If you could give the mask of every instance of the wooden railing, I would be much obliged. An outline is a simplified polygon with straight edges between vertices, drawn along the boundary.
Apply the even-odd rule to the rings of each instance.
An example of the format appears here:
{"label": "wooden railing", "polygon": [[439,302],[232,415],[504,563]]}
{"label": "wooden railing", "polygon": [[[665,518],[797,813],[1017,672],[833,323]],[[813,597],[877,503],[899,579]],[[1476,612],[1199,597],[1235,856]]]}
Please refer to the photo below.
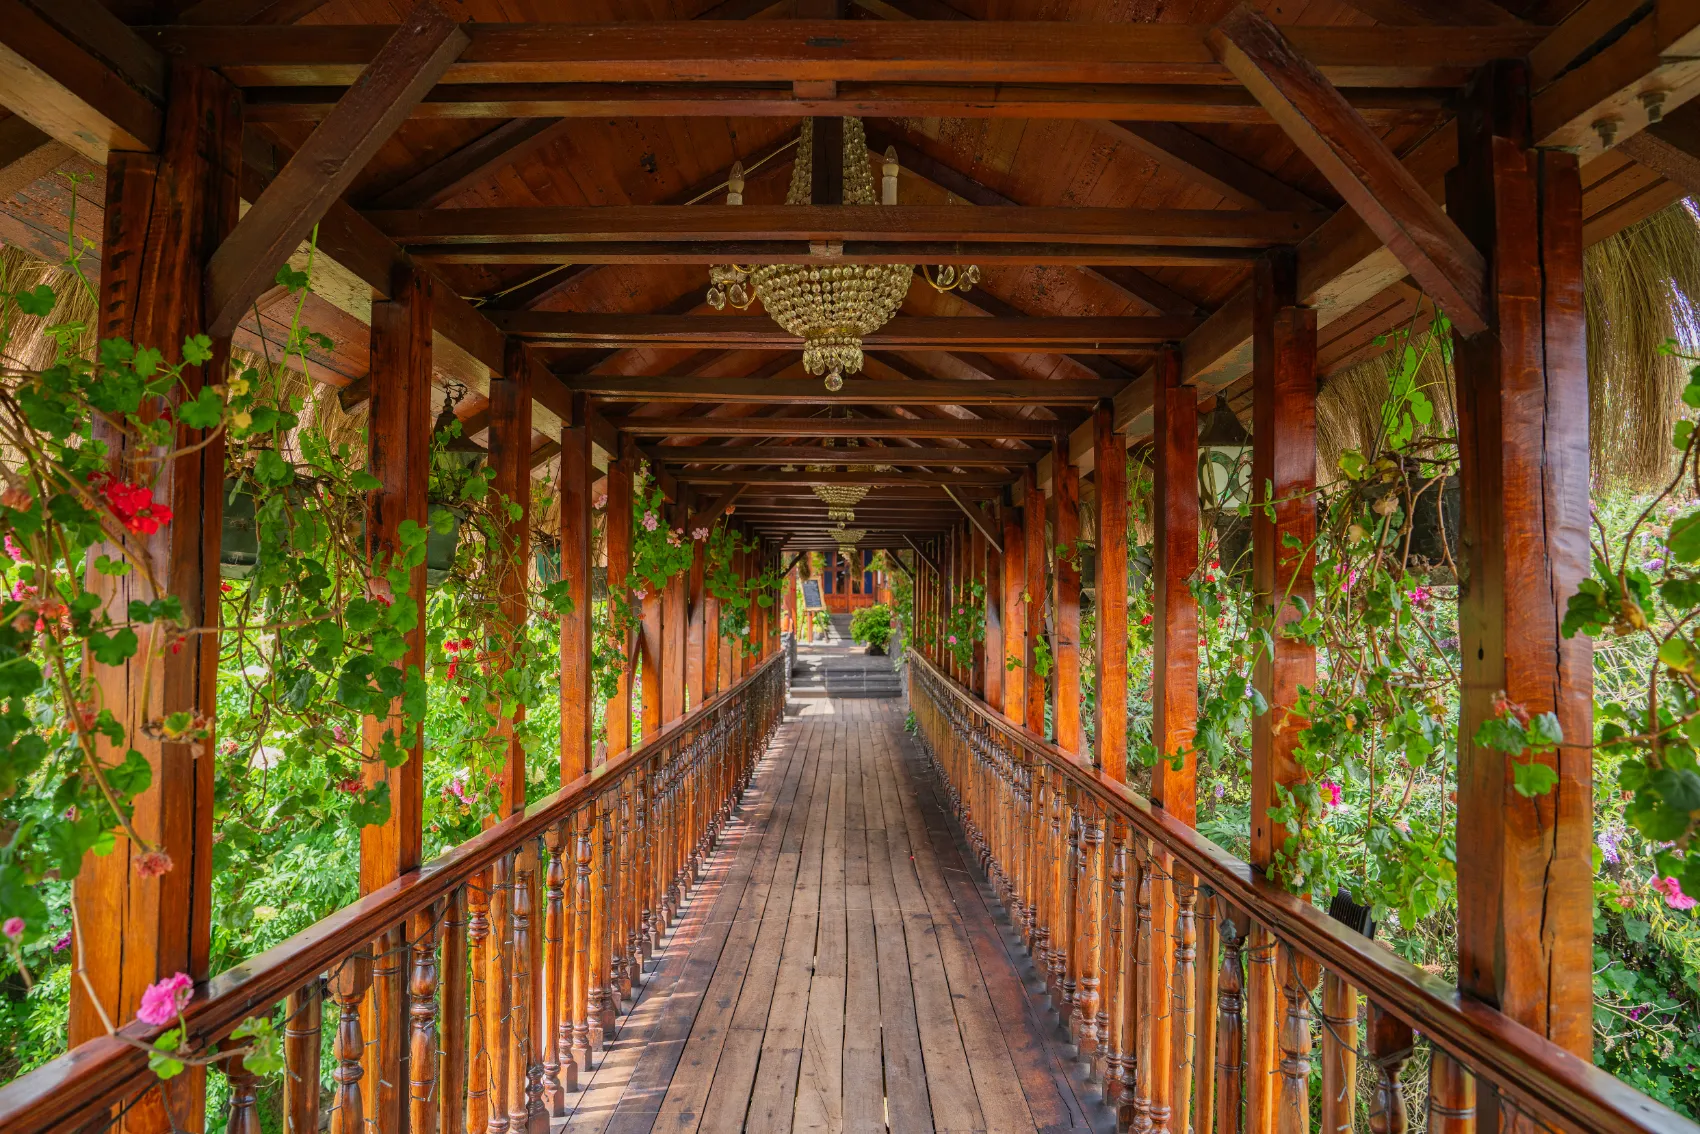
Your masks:
{"label": "wooden railing", "polygon": [[[1125,1129],[1141,1132],[1348,1134],[1364,1119],[1375,1134],[1402,1134],[1412,1124],[1404,1074],[1417,1055],[1417,1036],[1428,1044],[1427,1128],[1432,1132],[1470,1133],[1493,1098],[1501,1114],[1483,1114],[1483,1129],[1527,1130],[1538,1124],[1570,1132],[1698,1132],[1699,1126],[1372,941],[1254,870],[1124,786],[999,714],[911,650],[910,698],[919,731],[969,841],[1021,934],[1062,1018]],[[1310,1114],[1313,1059],[1321,1061],[1320,1115]],[[1360,1091],[1360,1060],[1372,1085]]]}
{"label": "wooden railing", "polygon": [[[333,1134],[409,1129],[416,1134],[545,1133],[592,1051],[600,1048],[645,959],[668,927],[720,833],[783,711],[787,663],[780,651],[732,689],[539,803],[197,989],[183,1016],[192,1049],[207,1052],[246,1020],[285,1002],[285,1134],[312,1134],[321,1128],[321,1029],[334,1028],[334,1091],[327,1122]],[[0,1089],[0,1133],[101,1129],[114,1114],[161,1090],[143,1049],[133,1044],[159,1030],[132,1023],[121,1035],[94,1040]],[[229,1061],[229,1134],[260,1134],[256,1075]],[[184,1111],[200,1112],[201,1100],[174,1097],[172,1128],[192,1128]]]}

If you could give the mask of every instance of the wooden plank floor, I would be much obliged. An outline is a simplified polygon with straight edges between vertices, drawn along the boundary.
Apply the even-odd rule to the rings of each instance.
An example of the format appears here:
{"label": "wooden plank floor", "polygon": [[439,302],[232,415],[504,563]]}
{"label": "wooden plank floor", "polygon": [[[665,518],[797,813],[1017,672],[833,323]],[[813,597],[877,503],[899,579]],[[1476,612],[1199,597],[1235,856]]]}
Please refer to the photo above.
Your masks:
{"label": "wooden plank floor", "polygon": [[905,708],[901,699],[796,699],[726,836],[611,1041],[558,1126],[573,1131],[915,1131],[930,1132],[1109,1131],[1115,1122],[1081,1074],[1027,960],[958,840],[924,758],[902,730]]}

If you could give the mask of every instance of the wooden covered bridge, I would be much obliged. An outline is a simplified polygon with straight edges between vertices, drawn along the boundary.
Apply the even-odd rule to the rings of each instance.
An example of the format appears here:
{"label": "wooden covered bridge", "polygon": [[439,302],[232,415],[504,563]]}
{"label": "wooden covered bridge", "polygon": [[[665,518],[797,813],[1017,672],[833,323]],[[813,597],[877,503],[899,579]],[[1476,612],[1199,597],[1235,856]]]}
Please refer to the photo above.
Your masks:
{"label": "wooden covered bridge", "polygon": [[[119,853],[90,859],[74,889],[82,930],[68,1054],[0,1088],[0,1130],[260,1131],[256,1075],[238,1060],[156,1080],[134,1014],[145,986],[181,969],[199,982],[184,1014],[190,1046],[206,1051],[250,1016],[284,1005],[286,1134],[666,1129],[1300,1131],[1695,1130],[1591,1064],[1591,751],[1576,741],[1547,756],[1559,786],[1537,801],[1512,793],[1505,755],[1469,742],[1497,691],[1560,719],[1566,738],[1591,736],[1590,647],[1558,634],[1564,603],[1585,571],[1590,478],[1582,249],[1700,187],[1700,14],[1694,0],[1197,0],[1114,4],[1083,0],[0,0],[0,239],[98,278],[101,332],[170,348],[192,333],[252,350],[289,323],[277,270],[314,240],[312,375],[369,410],[374,548],[425,514],[426,445],[444,386],[511,497],[545,468],[557,479],[562,577],[582,596],[601,565],[618,588],[630,562],[632,477],[647,461],[678,525],[732,524],[760,544],[738,567],[752,575],[846,542],[840,513],[915,586],[903,700],[786,697],[794,609],[755,612],[753,658],[720,640],[700,565],[651,594],[608,715],[605,760],[593,749],[590,601],[561,618],[560,792],[525,808],[523,751],[509,755],[506,818],[432,862],[421,863],[420,753],[387,770],[394,810],[361,836],[361,900],[230,972],[208,972],[213,775],[194,745],[144,742],[154,773],[134,820],[180,867],[151,877]],[[1287,833],[1269,814],[1299,771],[1283,719],[1316,669],[1310,649],[1280,636],[1258,670],[1249,864],[1198,835],[1191,759],[1160,762],[1147,800],[1126,786],[1127,450],[1148,445],[1155,477],[1154,745],[1184,753],[1196,722],[1199,406],[1223,396],[1251,429],[1255,481],[1281,503],[1252,515],[1254,594],[1305,594],[1312,529],[1317,388],[1421,312],[1425,299],[1445,310],[1456,335],[1465,548],[1457,986],[1402,961],[1261,874]],[[146,548],[193,616],[216,621],[223,448],[188,449],[160,481],[175,517]],[[213,714],[216,636],[201,635],[152,686],[120,669],[109,704]],[[1083,722],[1078,559],[1082,485],[1096,499],[1095,720]],[[968,663],[942,647],[947,618],[983,588],[986,635]],[[592,506],[607,496],[606,559],[592,561]],[[1426,1091],[1404,1081],[1412,1057],[1427,1059]]]}

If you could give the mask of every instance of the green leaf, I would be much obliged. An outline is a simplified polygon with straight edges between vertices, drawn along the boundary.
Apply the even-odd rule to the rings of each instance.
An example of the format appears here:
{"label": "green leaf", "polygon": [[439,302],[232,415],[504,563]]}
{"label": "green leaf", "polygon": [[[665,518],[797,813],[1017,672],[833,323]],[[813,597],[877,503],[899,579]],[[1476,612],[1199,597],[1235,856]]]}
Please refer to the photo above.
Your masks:
{"label": "green leaf", "polygon": [[224,405],[223,399],[211,386],[202,389],[195,399],[183,402],[177,409],[177,416],[183,424],[199,429],[209,429],[217,426],[222,416]]}
{"label": "green leaf", "polygon": [[267,487],[280,487],[290,484],[295,478],[294,468],[274,449],[266,448],[259,451],[254,468],[255,479],[261,485]]}
{"label": "green leaf", "polygon": [[213,355],[211,338],[204,334],[196,334],[188,337],[184,340],[182,354],[184,362],[189,365],[201,365],[211,360]]}
{"label": "green leaf", "polygon": [[1700,562],[1700,511],[1687,513],[1672,523],[1667,541],[1671,557],[1678,561],[1687,563]]}
{"label": "green leaf", "polygon": [[20,291],[16,297],[17,306],[24,314],[44,318],[50,314],[56,302],[57,296],[53,289],[45,284],[41,284],[27,291]]}
{"label": "green leaf", "polygon": [[381,488],[383,483],[380,478],[364,470],[356,470],[351,476],[352,486],[357,490],[363,492],[375,491]]}
{"label": "green leaf", "polygon": [[1559,778],[1557,772],[1542,762],[1513,762],[1513,785],[1518,794],[1531,798],[1548,794],[1556,787]]}
{"label": "green leaf", "polygon": [[101,632],[93,631],[89,634],[88,643],[91,654],[99,664],[114,666],[121,664],[136,653],[139,643],[137,636],[133,631],[125,627],[109,637]]}

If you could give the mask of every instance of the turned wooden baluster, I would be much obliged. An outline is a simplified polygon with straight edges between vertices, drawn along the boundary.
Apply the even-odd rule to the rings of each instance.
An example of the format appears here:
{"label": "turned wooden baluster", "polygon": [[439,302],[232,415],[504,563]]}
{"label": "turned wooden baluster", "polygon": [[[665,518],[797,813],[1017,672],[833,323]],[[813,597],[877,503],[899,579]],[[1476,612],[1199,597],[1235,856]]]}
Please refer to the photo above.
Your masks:
{"label": "turned wooden baluster", "polygon": [[577,1090],[576,1068],[572,1061],[570,1011],[571,983],[568,974],[568,959],[565,898],[567,872],[563,860],[566,838],[563,822],[550,825],[544,834],[547,859],[545,899],[545,935],[542,1019],[544,1084],[550,1117],[566,1117],[565,1093]]}
{"label": "turned wooden baluster", "polygon": [[489,1086],[487,1130],[490,1134],[502,1134],[510,1129],[508,1019],[511,1009],[512,930],[511,913],[511,855],[502,855],[492,866],[489,902],[490,932],[489,964],[485,974],[486,985],[484,1030]]}
{"label": "turned wooden baluster", "polygon": [[1359,999],[1357,991],[1337,973],[1328,970],[1323,976],[1322,1002],[1321,1065],[1320,1134],[1351,1134],[1355,1125]]}
{"label": "turned wooden baluster", "polygon": [[330,1134],[365,1134],[364,1109],[361,1086],[364,1045],[360,1016],[361,1003],[371,983],[371,955],[364,951],[348,957],[333,975],[330,986],[332,995],[339,1010],[339,1018],[334,1050],[337,1063],[332,1076],[336,1084],[331,1119]]}
{"label": "turned wooden baluster", "polygon": [[467,1023],[467,1050],[469,1054],[465,1118],[465,1134],[482,1134],[487,1129],[489,1110],[490,1057],[487,1026],[491,1011],[489,975],[491,960],[489,904],[492,872],[487,869],[474,876],[465,888],[468,919],[469,962],[471,1003]]}
{"label": "turned wooden baluster", "polygon": [[1243,1078],[1244,1070],[1244,975],[1243,950],[1249,920],[1224,902],[1220,904],[1218,924],[1221,941],[1221,957],[1218,982],[1216,1068],[1216,1117],[1215,1134],[1239,1134],[1244,1104]]}
{"label": "turned wooden baluster", "polygon": [[1170,978],[1171,1097],[1172,1101],[1171,1130],[1182,1131],[1188,1129],[1191,1111],[1195,1055],[1194,1043],[1197,940],[1195,913],[1197,891],[1191,873],[1183,867],[1173,869],[1172,891],[1174,915],[1173,966]]}
{"label": "turned wooden baluster", "polygon": [[1411,1027],[1372,1002],[1369,1010],[1368,1033],[1368,1052],[1376,1065],[1377,1083],[1369,1116],[1369,1125],[1373,1134],[1406,1134],[1409,1127],[1408,1109],[1400,1077],[1413,1052],[1413,1035]]}
{"label": "turned wooden baluster", "polygon": [[449,898],[442,939],[440,1099],[440,1134],[467,1134],[466,1115],[461,1100],[467,1096],[469,1043],[468,974],[469,885],[457,888]]}
{"label": "turned wooden baluster", "polygon": [[599,1050],[603,1050],[616,1025],[616,1015],[619,999],[614,973],[618,891],[617,796],[611,801],[606,791],[597,801],[600,818],[600,842],[598,862],[600,885],[592,892],[602,905],[599,929],[600,965],[597,970],[598,985],[602,989],[601,1010],[597,1029],[593,1031],[593,1044]]}
{"label": "turned wooden baluster", "polygon": [[1312,1050],[1310,996],[1316,973],[1315,963],[1282,941],[1278,946],[1276,976],[1281,985],[1285,1007],[1279,1039],[1280,1055],[1280,1093],[1277,1100],[1277,1134],[1310,1134],[1309,1095]]}
{"label": "turned wooden baluster", "polygon": [[1099,881],[1103,870],[1104,832],[1102,819],[1095,812],[1084,819],[1080,839],[1083,864],[1081,893],[1077,902],[1077,920],[1080,930],[1079,968],[1074,1012],[1079,1021],[1076,1034],[1081,1054],[1090,1057],[1099,1050],[1100,1038],[1097,1025],[1100,1006],[1099,939],[1101,920]]}
{"label": "turned wooden baluster", "polygon": [[290,994],[287,1000],[283,1033],[285,1062],[284,1093],[284,1134],[318,1134],[321,1092],[320,1083],[323,989],[320,980],[316,980]]}
{"label": "turned wooden baluster", "polygon": [[621,783],[610,790],[613,800],[610,897],[611,907],[610,995],[612,1008],[617,1013],[621,1004],[630,998],[631,989],[629,952],[634,938],[630,931],[630,834],[631,830],[628,793],[629,778],[623,776]]}
{"label": "turned wooden baluster", "polygon": [[411,916],[408,933],[411,943],[411,965],[408,984],[409,1050],[409,1129],[412,1134],[438,1134],[439,1097],[437,1080],[438,1024],[437,991],[438,981],[437,952],[438,916],[441,902]]}
{"label": "turned wooden baluster", "polygon": [[1130,1066],[1123,1038],[1125,1031],[1124,1015],[1129,1007],[1123,970],[1128,964],[1125,929],[1127,918],[1126,885],[1128,832],[1125,822],[1118,817],[1113,820],[1109,861],[1109,899],[1107,903],[1107,946],[1104,976],[1108,1009],[1105,1035],[1107,1051],[1104,1072],[1104,1098],[1107,1105],[1117,1106],[1124,1092],[1123,1076]]}
{"label": "turned wooden baluster", "polygon": [[407,962],[406,925],[397,925],[383,932],[375,942],[371,973],[371,985],[363,1010],[362,1027],[367,1033],[362,1090],[367,1120],[379,1128],[403,1122],[408,1109],[404,1082],[401,1076],[406,1046],[406,980]]}
{"label": "turned wooden baluster", "polygon": [[607,993],[607,952],[608,928],[606,923],[607,905],[605,890],[607,872],[606,840],[602,837],[604,801],[598,797],[586,808],[587,836],[591,843],[590,875],[588,880],[587,901],[590,920],[586,953],[587,998],[586,1003],[589,1047],[595,1051],[603,1051],[603,1011]]}
{"label": "turned wooden baluster", "polygon": [[1154,940],[1152,922],[1153,892],[1153,866],[1146,839],[1142,835],[1136,839],[1135,855],[1139,861],[1139,881],[1136,893],[1135,931],[1136,983],[1138,991],[1138,1017],[1136,1029],[1135,1086],[1130,1115],[1130,1128],[1140,1134],[1147,1134],[1154,1129],[1152,1109],[1152,1073],[1156,1065],[1155,1038],[1159,1020],[1159,1012],[1151,994],[1151,971]]}
{"label": "turned wooden baluster", "polygon": [[226,1134],[262,1134],[258,1106],[258,1075],[248,1070],[242,1057],[226,1060],[223,1065],[229,1088],[226,1129]]}
{"label": "turned wooden baluster", "polygon": [[1218,1018],[1219,983],[1217,902],[1213,890],[1209,886],[1199,885],[1196,904],[1196,982],[1193,1051],[1193,1131],[1197,1134],[1210,1134],[1214,1127],[1216,1061],[1216,1041]]}
{"label": "turned wooden baluster", "polygon": [[573,1028],[571,1056],[581,1075],[588,1075],[590,1068],[589,1012],[591,928],[591,867],[592,849],[589,829],[590,809],[587,805],[574,817],[572,829],[575,848],[574,899],[572,1024]]}
{"label": "turned wooden baluster", "polygon": [[547,1134],[548,1121],[543,1102],[542,1063],[534,1057],[532,1016],[536,991],[530,968],[532,955],[531,926],[532,886],[537,854],[535,843],[530,843],[516,853],[512,878],[512,946],[508,1054],[509,1131],[527,1131],[531,1134]]}
{"label": "turned wooden baluster", "polygon": [[1474,1077],[1461,1063],[1431,1045],[1431,1055],[1428,1134],[1474,1134],[1476,1127],[1476,1085]]}
{"label": "turned wooden baluster", "polygon": [[1078,1000],[1082,945],[1080,915],[1086,880],[1083,859],[1083,814],[1076,802],[1076,792],[1071,788],[1069,800],[1063,816],[1063,828],[1065,857],[1061,865],[1063,874],[1062,901],[1063,948],[1061,952],[1063,999],[1062,1014],[1077,1045],[1082,1043],[1082,1028],[1089,1028],[1092,1022],[1083,1018]]}

